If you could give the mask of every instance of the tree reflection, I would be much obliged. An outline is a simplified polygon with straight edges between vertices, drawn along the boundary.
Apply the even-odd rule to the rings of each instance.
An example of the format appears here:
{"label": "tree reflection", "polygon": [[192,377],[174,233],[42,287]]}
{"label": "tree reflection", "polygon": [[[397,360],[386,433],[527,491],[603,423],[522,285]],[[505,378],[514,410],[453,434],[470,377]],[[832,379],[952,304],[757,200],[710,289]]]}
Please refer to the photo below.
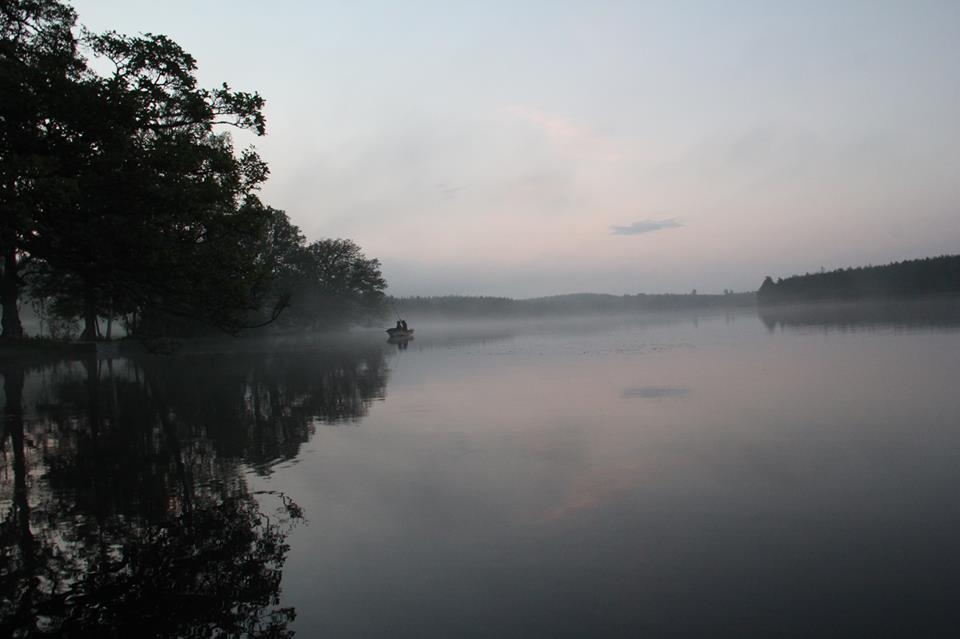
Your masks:
{"label": "tree reflection", "polygon": [[378,347],[330,349],[319,352],[204,354],[152,359],[145,362],[146,372],[156,379],[169,403],[171,419],[194,435],[202,434],[208,439],[218,456],[238,457],[259,468],[277,461],[296,457],[301,444],[308,440],[317,424],[353,423],[365,416],[372,402],[383,398],[387,373],[383,349]]}
{"label": "tree reflection", "polygon": [[825,330],[847,331],[881,329],[954,329],[960,326],[960,298],[946,297],[923,299],[885,299],[854,302],[814,303],[803,305],[762,305],[757,308],[759,317],[769,331],[814,328]]}
{"label": "tree reflection", "polygon": [[33,368],[12,362],[0,363],[4,384],[3,458],[0,479],[0,636],[145,636],[217,636],[286,637],[295,611],[280,604],[280,584],[288,531],[303,516],[290,496],[253,493],[244,474],[244,462],[265,473],[275,461],[294,457],[317,424],[359,420],[385,389],[386,369],[381,350],[367,352],[331,352],[321,356],[253,354],[60,362]]}

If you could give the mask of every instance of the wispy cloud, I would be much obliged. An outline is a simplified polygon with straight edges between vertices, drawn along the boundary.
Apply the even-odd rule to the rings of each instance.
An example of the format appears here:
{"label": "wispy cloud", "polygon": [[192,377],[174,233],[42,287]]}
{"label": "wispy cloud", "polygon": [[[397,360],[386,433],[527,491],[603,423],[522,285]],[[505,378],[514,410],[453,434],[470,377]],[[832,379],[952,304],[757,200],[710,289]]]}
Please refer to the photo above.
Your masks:
{"label": "wispy cloud", "polygon": [[626,388],[621,395],[625,398],[632,398],[655,399],[677,397],[683,397],[689,393],[689,389],[680,387],[654,387]]}
{"label": "wispy cloud", "polygon": [[638,221],[626,226],[611,226],[611,232],[615,235],[636,235],[659,231],[665,229],[685,226],[675,218],[661,220],[646,220]]}
{"label": "wispy cloud", "polygon": [[505,108],[506,113],[527,123],[542,131],[557,147],[581,157],[598,158],[613,161],[621,159],[621,154],[614,142],[588,125],[570,118],[537,109],[519,106]]}
{"label": "wispy cloud", "polygon": [[443,199],[449,200],[454,198],[459,192],[465,188],[463,185],[454,185],[446,183],[437,183],[435,187]]}

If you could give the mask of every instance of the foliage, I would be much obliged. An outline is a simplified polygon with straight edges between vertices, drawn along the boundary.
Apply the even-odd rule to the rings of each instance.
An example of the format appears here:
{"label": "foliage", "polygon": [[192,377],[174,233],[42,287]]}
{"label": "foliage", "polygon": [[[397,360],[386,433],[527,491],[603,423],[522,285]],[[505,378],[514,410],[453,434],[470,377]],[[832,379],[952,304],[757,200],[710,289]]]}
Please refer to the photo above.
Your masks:
{"label": "foliage", "polygon": [[63,169],[63,151],[71,144],[72,132],[63,124],[71,118],[72,106],[69,98],[83,71],[83,64],[77,54],[76,40],[72,31],[77,16],[70,7],[54,0],[1,0],[0,5],[0,153],[0,297],[3,313],[2,327],[4,337],[21,337],[22,331],[18,314],[17,300],[24,281],[20,273],[27,244],[32,242],[37,225],[75,192],[75,185]]}
{"label": "foliage", "polygon": [[44,244],[41,256],[59,272],[72,274],[81,284],[68,290],[83,304],[88,339],[96,336],[91,327],[97,315],[120,312],[165,314],[196,318],[229,331],[237,330],[249,311],[259,306],[268,275],[247,259],[242,245],[265,221],[256,209],[242,206],[267,175],[266,166],[251,149],[237,155],[227,134],[214,132],[214,125],[225,122],[263,132],[262,99],[255,94],[232,93],[226,86],[213,92],[196,87],[194,59],[164,36],[123,37],[111,32],[101,36],[87,35],[85,42],[93,53],[110,61],[115,69],[107,76],[88,75],[82,87],[98,107],[96,122],[82,122],[86,144],[78,153],[76,171],[79,193],[57,217],[56,222],[39,229]]}
{"label": "foliage", "polygon": [[290,297],[291,308],[285,320],[285,325],[316,329],[339,328],[350,322],[377,319],[383,316],[384,290],[386,283],[381,273],[379,260],[367,258],[353,241],[342,239],[324,239],[301,247],[292,255],[293,263],[280,284]]}
{"label": "foliage", "polygon": [[292,224],[284,211],[250,202],[249,206],[258,207],[267,220],[266,226],[247,252],[253,260],[269,271],[271,286],[269,297],[286,309],[277,327],[288,329],[316,329],[341,328],[349,323],[381,318],[383,312],[384,290],[386,286],[378,260],[367,258],[356,243],[343,239],[323,239],[308,244],[298,227]]}
{"label": "foliage", "polygon": [[270,171],[252,147],[237,151],[224,126],[265,134],[264,101],[260,94],[237,91],[225,84],[211,89],[198,86],[196,60],[169,37],[147,33],[133,38],[115,32],[74,34],[75,12],[58,0],[2,0],[0,7],[0,166],[0,249],[3,259],[0,280],[5,336],[21,336],[17,301],[28,281],[31,295],[60,318],[83,317],[85,339],[99,337],[98,317],[124,317],[134,331],[147,337],[174,332],[203,332],[201,325],[235,333],[252,324],[271,322],[285,308],[294,288],[304,303],[299,318],[323,317],[338,324],[369,314],[384,286],[376,260],[366,260],[349,241],[326,240],[307,247],[299,230],[281,212],[261,204],[255,194]]}

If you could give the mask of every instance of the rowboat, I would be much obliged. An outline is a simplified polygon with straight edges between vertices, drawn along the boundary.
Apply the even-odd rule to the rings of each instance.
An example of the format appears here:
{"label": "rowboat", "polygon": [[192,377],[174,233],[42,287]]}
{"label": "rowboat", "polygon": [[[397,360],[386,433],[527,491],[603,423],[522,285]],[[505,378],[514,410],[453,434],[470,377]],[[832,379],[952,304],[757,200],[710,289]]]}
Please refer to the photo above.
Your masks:
{"label": "rowboat", "polygon": [[414,334],[414,329],[405,329],[391,328],[386,330],[390,339],[399,339],[412,338]]}

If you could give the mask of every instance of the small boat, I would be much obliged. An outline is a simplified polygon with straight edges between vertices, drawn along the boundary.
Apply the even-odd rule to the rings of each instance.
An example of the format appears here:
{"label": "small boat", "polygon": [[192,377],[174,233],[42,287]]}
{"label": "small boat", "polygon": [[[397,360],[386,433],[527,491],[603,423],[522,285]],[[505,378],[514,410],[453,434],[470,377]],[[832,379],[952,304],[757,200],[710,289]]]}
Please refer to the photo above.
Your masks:
{"label": "small boat", "polygon": [[412,338],[414,334],[414,329],[391,328],[386,330],[390,339],[403,339]]}

